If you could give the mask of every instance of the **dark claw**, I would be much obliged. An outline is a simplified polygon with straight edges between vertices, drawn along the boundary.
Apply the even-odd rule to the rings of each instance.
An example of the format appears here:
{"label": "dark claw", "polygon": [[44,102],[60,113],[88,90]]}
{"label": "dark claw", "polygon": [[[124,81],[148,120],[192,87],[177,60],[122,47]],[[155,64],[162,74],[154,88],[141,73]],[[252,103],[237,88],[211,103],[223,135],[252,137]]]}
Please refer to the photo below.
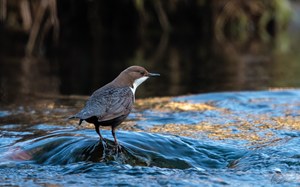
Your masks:
{"label": "dark claw", "polygon": [[116,144],[115,147],[117,153],[120,152],[124,152],[121,150],[123,150],[122,146],[118,144]]}
{"label": "dark claw", "polygon": [[108,143],[105,139],[101,140],[100,138],[100,140],[104,148],[107,148]]}

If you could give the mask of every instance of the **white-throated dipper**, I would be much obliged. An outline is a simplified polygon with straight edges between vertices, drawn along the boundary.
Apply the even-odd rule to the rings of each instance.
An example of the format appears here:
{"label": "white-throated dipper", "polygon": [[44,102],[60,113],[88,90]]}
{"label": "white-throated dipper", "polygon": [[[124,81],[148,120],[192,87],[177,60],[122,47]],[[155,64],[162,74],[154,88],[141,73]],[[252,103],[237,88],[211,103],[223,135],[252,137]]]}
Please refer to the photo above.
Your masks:
{"label": "white-throated dipper", "polygon": [[138,66],[131,66],[123,71],[111,82],[100,88],[93,93],[86,103],[85,107],[81,111],[70,118],[79,118],[79,126],[84,120],[89,123],[93,123],[95,125],[95,129],[101,140],[104,141],[99,129],[100,126],[111,126],[111,130],[115,143],[118,147],[118,142],[115,133],[115,128],[123,122],[132,110],[133,104],[135,100],[135,92],[137,87],[146,80],[150,77],[159,76],[159,74],[153,73],[149,73],[145,68]]}

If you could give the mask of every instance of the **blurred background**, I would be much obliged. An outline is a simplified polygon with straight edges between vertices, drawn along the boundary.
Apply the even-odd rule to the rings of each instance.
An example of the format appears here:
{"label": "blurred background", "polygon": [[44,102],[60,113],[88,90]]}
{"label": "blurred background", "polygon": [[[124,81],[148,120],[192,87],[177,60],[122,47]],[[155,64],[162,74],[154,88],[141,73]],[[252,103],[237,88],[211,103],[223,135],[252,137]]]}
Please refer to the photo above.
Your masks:
{"label": "blurred background", "polygon": [[173,0],[124,0],[120,1],[82,0],[0,0],[0,103],[11,103],[28,96],[41,95],[89,95],[98,88],[109,82],[128,66],[135,65],[143,66],[151,72],[156,72],[162,74],[160,78],[149,80],[140,87],[137,92],[137,97],[172,96],[197,93],[250,90],[260,90],[272,88],[281,88],[300,87],[300,54],[299,50],[300,36],[300,1],[284,0]]}

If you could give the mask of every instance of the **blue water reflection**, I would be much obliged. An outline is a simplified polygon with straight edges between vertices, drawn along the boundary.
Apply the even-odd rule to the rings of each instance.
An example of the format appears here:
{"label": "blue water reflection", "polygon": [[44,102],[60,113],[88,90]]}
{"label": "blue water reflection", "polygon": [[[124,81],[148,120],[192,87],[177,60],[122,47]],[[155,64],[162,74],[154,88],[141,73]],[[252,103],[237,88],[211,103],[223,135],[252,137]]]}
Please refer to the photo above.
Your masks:
{"label": "blue water reflection", "polygon": [[[127,131],[125,123],[117,132],[117,136],[122,147],[122,152],[116,151],[110,131],[105,129],[101,132],[108,142],[105,146],[99,140],[94,130],[87,127],[78,127],[65,120],[62,126],[63,118],[55,117],[56,122],[50,123],[36,122],[34,115],[40,114],[40,116],[49,115],[68,112],[67,106],[64,110],[54,110],[35,108],[37,112],[33,114],[29,111],[20,112],[19,109],[9,111],[7,115],[1,117],[2,121],[0,127],[0,185],[38,186],[43,185],[76,186],[80,185],[97,186],[123,185],[146,186],[171,185],[192,186],[222,186],[226,185],[235,186],[245,185],[252,186],[300,186],[300,143],[299,122],[300,90],[285,90],[283,91],[244,92],[204,94],[172,98],[174,102],[203,103],[213,107],[199,111],[195,110],[187,111],[154,110],[134,111],[129,118],[128,123],[133,123],[132,129]],[[16,120],[24,123],[10,123],[10,117],[15,118],[17,112],[24,120]],[[256,134],[252,139],[247,137]]]}

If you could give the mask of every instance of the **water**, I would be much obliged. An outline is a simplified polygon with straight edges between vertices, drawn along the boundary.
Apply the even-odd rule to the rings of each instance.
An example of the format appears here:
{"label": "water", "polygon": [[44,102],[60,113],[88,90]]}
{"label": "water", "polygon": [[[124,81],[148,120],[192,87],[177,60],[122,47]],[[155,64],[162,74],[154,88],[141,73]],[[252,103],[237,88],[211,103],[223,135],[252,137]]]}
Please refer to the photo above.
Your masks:
{"label": "water", "polygon": [[[300,186],[300,132],[300,89],[289,90],[290,87],[300,88],[299,46],[299,4],[293,1],[294,16],[287,30],[277,31],[275,35],[268,38],[255,37],[240,41],[232,39],[218,40],[212,32],[200,32],[196,29],[182,33],[173,31],[169,36],[161,33],[141,36],[132,31],[129,35],[116,27],[118,38],[114,32],[105,34],[98,33],[100,24],[85,23],[94,17],[88,13],[87,19],[77,19],[83,14],[78,14],[75,10],[69,20],[60,19],[61,32],[58,45],[54,48],[46,41],[38,50],[40,55],[23,57],[26,40],[22,41],[12,33],[1,28],[0,81],[0,186],[167,186]],[[110,129],[102,129],[102,134],[109,143],[105,146],[100,142],[93,126],[85,123],[78,128],[77,121],[70,121],[66,118],[79,111],[88,97],[74,96],[65,96],[72,94],[89,95],[96,89],[110,81],[125,68],[133,64],[144,66],[150,71],[160,73],[161,78],[149,80],[140,87],[137,93],[137,98],[144,98],[156,96],[174,96],[192,94],[187,96],[154,98],[136,100],[135,109],[118,129],[116,134],[122,147],[122,152],[116,151]],[[267,90],[246,92],[222,92],[243,90]],[[193,22],[183,20],[185,25],[195,26]],[[282,90],[268,90],[270,88],[285,88]],[[206,94],[197,94],[204,92],[218,92]],[[95,6],[89,6],[92,11]]]}
{"label": "water", "polygon": [[33,98],[23,103],[1,106],[0,115],[1,122],[0,127],[0,186],[44,186],[48,185],[69,186],[109,186],[113,185],[146,186],[173,186],[177,185],[188,186],[300,186],[300,180],[300,124],[300,90],[273,90],[275,91],[230,92],[192,95],[172,98],[158,98],[137,100],[135,109],[124,124],[115,132],[122,147],[122,152],[118,152],[114,147],[112,137],[109,129],[103,129],[102,134],[108,142],[106,147],[100,142],[92,126],[85,123],[83,127],[78,127],[76,121],[69,121],[65,119],[77,111],[83,104],[85,98],[52,97],[48,98]]}

